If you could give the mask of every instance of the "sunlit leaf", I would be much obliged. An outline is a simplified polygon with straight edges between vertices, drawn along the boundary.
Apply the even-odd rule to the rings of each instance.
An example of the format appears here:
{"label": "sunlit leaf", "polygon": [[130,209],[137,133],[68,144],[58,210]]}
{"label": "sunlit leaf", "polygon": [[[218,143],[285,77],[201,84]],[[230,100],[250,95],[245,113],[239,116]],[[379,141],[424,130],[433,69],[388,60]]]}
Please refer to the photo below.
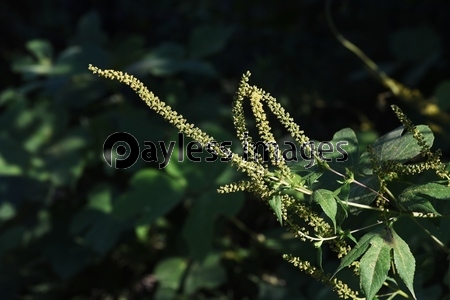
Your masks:
{"label": "sunlit leaf", "polygon": [[0,222],[3,222],[13,218],[17,214],[16,209],[10,202],[6,201],[2,202],[4,203],[0,202]]}
{"label": "sunlit leaf", "polygon": [[26,46],[29,51],[33,53],[37,60],[39,64],[45,64],[49,65],[51,63],[52,55],[53,50],[51,45],[48,41],[44,40],[34,39],[36,40],[31,40],[27,42]]}
{"label": "sunlit leaf", "polygon": [[404,207],[410,211],[415,211],[420,212],[431,213],[439,215],[439,214],[434,208],[430,201],[430,200],[434,199],[443,200],[450,200],[450,187],[440,184],[431,182],[425,184],[412,186],[407,188],[400,194],[398,198],[402,205]]}
{"label": "sunlit leaf", "polygon": [[173,257],[160,261],[156,266],[154,272],[155,275],[160,284],[176,289],[179,287],[181,277],[188,264],[186,260],[180,257]]}
{"label": "sunlit leaf", "polygon": [[[420,154],[421,147],[411,133],[405,131],[403,125],[377,139],[373,145],[373,150],[376,158],[382,162],[387,161],[404,162]],[[424,137],[424,141],[427,146],[431,147],[434,140],[434,136],[430,128],[425,125],[417,125],[416,127]]]}
{"label": "sunlit leaf", "polygon": [[88,202],[89,202],[87,206],[88,208],[97,210],[101,211],[105,213],[108,213],[112,211],[112,204],[111,202],[112,198],[112,194],[111,187],[105,184],[99,184],[94,187],[91,190],[88,197]]}

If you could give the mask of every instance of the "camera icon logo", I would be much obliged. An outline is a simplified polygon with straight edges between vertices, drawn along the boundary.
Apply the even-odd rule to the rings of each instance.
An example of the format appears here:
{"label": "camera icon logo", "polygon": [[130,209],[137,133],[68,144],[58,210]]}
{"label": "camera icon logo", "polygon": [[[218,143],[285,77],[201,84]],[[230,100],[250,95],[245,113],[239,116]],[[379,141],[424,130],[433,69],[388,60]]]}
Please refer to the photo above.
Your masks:
{"label": "camera icon logo", "polygon": [[[116,132],[108,136],[103,145],[103,157],[109,166],[118,169],[125,169],[129,168],[134,165],[137,161],[139,157],[140,153],[140,149],[139,144],[136,138],[132,135],[126,132]],[[115,150],[115,156],[113,152],[115,145],[120,142],[127,144],[129,149],[129,152],[127,156],[125,156],[127,149],[124,145],[118,145]]]}

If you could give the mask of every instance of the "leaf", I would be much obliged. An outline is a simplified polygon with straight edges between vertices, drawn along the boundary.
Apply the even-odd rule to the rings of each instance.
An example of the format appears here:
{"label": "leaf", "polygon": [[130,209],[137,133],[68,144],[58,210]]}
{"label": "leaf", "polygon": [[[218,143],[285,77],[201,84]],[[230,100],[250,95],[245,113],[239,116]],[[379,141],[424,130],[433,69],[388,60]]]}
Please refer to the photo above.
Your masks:
{"label": "leaf", "polygon": [[182,64],[181,69],[181,71],[185,72],[191,75],[201,75],[206,76],[213,77],[218,75],[217,71],[211,63],[203,61],[195,60],[187,60]]}
{"label": "leaf", "polygon": [[43,247],[43,256],[49,261],[52,268],[59,277],[63,279],[68,279],[79,272],[93,262],[97,258],[92,251],[86,247],[76,244],[74,241],[67,237],[63,237],[61,238],[54,238],[50,240],[48,244]]}
{"label": "leaf", "polygon": [[220,259],[220,254],[210,253],[203,262],[194,262],[189,270],[184,283],[184,290],[187,295],[192,295],[196,291],[201,288],[212,289],[218,287],[226,281],[226,273],[224,268],[221,264]]}
{"label": "leaf", "polygon": [[215,201],[213,193],[206,193],[206,194],[194,200],[193,205],[184,224],[181,232],[182,236],[186,243],[189,255],[194,259],[199,261],[203,260],[210,251],[212,247],[212,243],[214,234],[214,223],[216,214],[215,211]]}
{"label": "leaf", "polygon": [[39,64],[44,64],[49,65],[51,62],[53,50],[51,45],[48,41],[44,40],[36,39],[35,40],[31,40],[27,42],[26,46],[29,51],[33,53],[33,54],[36,58]]}
{"label": "leaf", "polygon": [[357,240],[355,238],[349,230],[348,230],[344,232],[344,237],[347,237],[348,238],[356,244],[357,244]]}
{"label": "leaf", "polygon": [[110,186],[103,183],[99,183],[90,190],[88,194],[88,203],[87,208],[100,211],[106,213],[110,213],[112,210],[111,197],[112,199],[112,192]]}
{"label": "leaf", "polygon": [[106,34],[102,31],[101,26],[101,22],[99,14],[93,10],[91,10],[82,16],[79,21],[77,25],[76,35],[72,42],[77,45],[81,45],[92,44],[94,45],[101,44],[106,40]]}
{"label": "leaf", "polygon": [[387,277],[390,266],[391,257],[390,254],[391,247],[382,237],[376,237],[370,240],[371,246],[363,256],[360,261],[360,283],[367,299],[373,299],[385,281]]}
{"label": "leaf", "polygon": [[97,252],[101,254],[104,254],[112,248],[117,242],[120,236],[124,230],[128,228],[128,224],[114,218],[110,215],[102,213],[89,229],[84,236],[87,243]]}
{"label": "leaf", "polygon": [[180,283],[179,281],[183,273],[187,266],[186,260],[180,257],[171,257],[159,262],[156,266],[154,272],[155,277],[159,281],[161,285],[168,286],[175,289],[178,289]]}
{"label": "leaf", "polygon": [[[348,202],[353,202],[368,205],[376,198],[376,194],[367,188],[366,187],[354,184],[351,184],[350,189]],[[375,191],[379,191],[380,184],[378,178],[375,176],[359,176],[354,178],[359,182]],[[363,209],[354,207],[349,207],[349,211],[353,214],[358,215]]]}
{"label": "leaf", "polygon": [[334,227],[334,232],[336,232],[336,224],[337,204],[335,198],[334,193],[328,190],[323,189],[319,189],[319,190],[314,191],[312,196],[313,200],[319,204],[326,215],[330,218],[333,223]]}
{"label": "leaf", "polygon": [[323,242],[322,240],[315,243],[314,244],[315,248],[317,248],[316,257],[317,262],[321,270],[323,271],[323,266],[322,262],[323,258],[323,252],[321,247]]}
{"label": "leaf", "polygon": [[159,285],[154,299],[164,299],[173,298],[179,288],[182,281],[182,277],[188,265],[186,261],[182,258],[178,257],[172,257],[164,260],[158,263],[155,268],[154,275],[158,281]]}
{"label": "leaf", "polygon": [[214,189],[193,200],[193,205],[185,222],[182,229],[181,234],[187,245],[190,257],[199,261],[204,259],[211,250],[214,236],[214,230],[218,214],[224,215],[230,217],[237,213],[244,203],[244,197],[242,193],[236,194],[218,194]]}
{"label": "leaf", "polygon": [[413,296],[416,298],[413,285],[415,270],[415,259],[411,252],[409,247],[407,243],[391,228],[393,239],[394,261],[395,267],[400,277],[403,281]]}
{"label": "leaf", "polygon": [[350,190],[350,183],[345,183],[340,187],[338,195],[340,200],[344,201],[348,201]]}
{"label": "leaf", "polygon": [[136,221],[136,225],[141,225],[150,223],[167,213],[171,209],[181,200],[183,189],[176,180],[155,169],[143,169],[136,173],[131,180],[130,184],[130,188],[127,192],[120,196],[114,204],[112,214],[116,217],[123,219],[134,217]]}
{"label": "leaf", "polygon": [[[420,154],[421,148],[411,133],[405,131],[403,125],[377,139],[373,145],[373,150],[377,159],[381,162],[392,161],[402,163]],[[431,148],[434,138],[433,134],[429,127],[425,125],[419,125],[415,127],[424,135],[424,140],[427,146]]]}
{"label": "leaf", "polygon": [[348,266],[361,256],[367,249],[369,246],[372,239],[379,234],[379,231],[372,231],[361,237],[356,246],[344,257],[341,259],[341,263],[340,264],[335,272],[332,277],[334,277],[339,271]]}
{"label": "leaf", "polygon": [[[310,172],[306,175],[303,177],[303,181],[305,182],[308,187],[312,187],[316,182],[323,174],[323,171],[316,171],[314,172]],[[303,182],[300,183],[303,184]]]}
{"label": "leaf", "polygon": [[450,187],[440,184],[431,182],[425,184],[412,186],[405,189],[399,196],[399,200],[404,207],[410,211],[415,211],[429,213],[439,214],[434,208],[427,198],[431,198],[441,200],[450,200]]}
{"label": "leaf", "polygon": [[213,26],[203,25],[205,26],[198,27],[194,29],[190,37],[189,46],[189,51],[190,57],[195,58],[203,57],[217,52],[221,51],[224,46],[231,35],[233,30],[231,27],[217,26]]}
{"label": "leaf", "polygon": [[166,42],[168,43],[163,43],[153,50],[150,54],[146,55],[143,59],[135,63],[128,67],[126,71],[131,73],[138,74],[142,74],[149,73],[155,76],[166,76],[173,75],[177,73],[181,70],[183,63],[184,59],[184,55],[185,50],[183,46],[175,43],[170,43]]}
{"label": "leaf", "polygon": [[4,222],[11,219],[15,217],[16,213],[16,207],[9,202],[5,201],[3,202],[4,203],[0,202],[0,223]]}
{"label": "leaf", "polygon": [[357,165],[359,158],[359,147],[358,140],[355,133],[352,129],[348,128],[344,128],[333,135],[332,143],[334,148],[332,153],[323,154],[327,158],[333,158],[333,162],[336,162],[336,165],[343,167],[348,167],[352,166]]}
{"label": "leaf", "polygon": [[281,226],[282,226],[282,220],[283,222],[282,215],[281,196],[279,195],[275,195],[269,200],[269,204],[274,211],[279,221]]}

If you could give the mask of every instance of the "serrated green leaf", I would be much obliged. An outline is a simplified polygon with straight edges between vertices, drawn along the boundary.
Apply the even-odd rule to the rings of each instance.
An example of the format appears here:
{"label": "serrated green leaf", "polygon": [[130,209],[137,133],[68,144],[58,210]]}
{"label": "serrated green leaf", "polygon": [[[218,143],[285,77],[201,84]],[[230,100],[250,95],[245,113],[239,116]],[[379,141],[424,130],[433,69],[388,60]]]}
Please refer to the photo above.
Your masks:
{"label": "serrated green leaf", "polygon": [[441,200],[450,200],[450,187],[436,183],[426,183],[428,184],[417,185],[410,187],[406,188],[399,196],[399,200],[404,208],[410,211],[415,211],[429,213],[439,214],[434,208],[429,199],[430,198]]}
{"label": "serrated green leaf", "polygon": [[407,243],[392,229],[391,229],[393,240],[394,257],[394,261],[395,267],[400,277],[403,281],[415,299],[416,297],[414,291],[413,285],[415,270],[415,259],[411,252],[409,247]]}
{"label": "serrated green leaf", "polygon": [[[393,161],[402,163],[420,154],[421,147],[411,133],[405,131],[403,125],[384,135],[375,141],[373,145],[373,150],[376,157],[380,162],[389,161]],[[416,127],[423,136],[427,146],[431,147],[434,140],[434,136],[430,128],[425,125],[418,125]]]}
{"label": "serrated green leaf", "polygon": [[319,189],[319,190],[314,191],[312,196],[313,200],[319,204],[326,215],[330,218],[333,223],[334,227],[334,232],[336,232],[336,223],[337,205],[334,194],[332,191],[327,190],[323,189]]}
{"label": "serrated green leaf", "polygon": [[350,185],[349,183],[345,183],[345,184],[335,191],[335,197],[339,205],[338,207],[336,219],[337,223],[340,226],[348,216],[348,214],[349,208],[347,204],[343,203],[348,201],[349,194],[350,190]]}
{"label": "serrated green leaf", "polygon": [[365,294],[367,299],[373,299],[385,281],[387,277],[390,267],[391,255],[390,257],[391,246],[384,239],[378,236],[370,240],[370,247],[360,260],[360,284]]}
{"label": "serrated green leaf", "polygon": [[344,201],[348,201],[349,196],[350,192],[350,185],[349,183],[345,183],[340,187],[338,195],[340,200]]}
{"label": "serrated green leaf", "polygon": [[281,226],[282,226],[282,222],[281,199],[280,195],[275,195],[269,200],[269,204],[270,206],[274,211],[279,221]]}
{"label": "serrated green leaf", "polygon": [[436,183],[430,182],[431,183],[424,184],[420,186],[419,185],[420,189],[419,193],[422,194],[426,195],[433,198],[441,200],[450,200],[450,187],[448,186]]}
{"label": "serrated green leaf", "polygon": [[339,271],[348,266],[361,256],[367,249],[369,246],[372,239],[379,234],[379,231],[373,231],[368,233],[361,237],[357,244],[346,256],[341,259],[341,263],[340,264],[335,272],[332,277],[334,277]]}

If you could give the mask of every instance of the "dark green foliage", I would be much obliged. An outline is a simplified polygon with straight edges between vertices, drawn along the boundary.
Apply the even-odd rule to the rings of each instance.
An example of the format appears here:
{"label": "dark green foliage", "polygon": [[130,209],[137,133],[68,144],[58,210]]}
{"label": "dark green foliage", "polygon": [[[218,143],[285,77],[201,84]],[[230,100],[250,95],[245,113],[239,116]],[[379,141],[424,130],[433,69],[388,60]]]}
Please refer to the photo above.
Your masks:
{"label": "dark green foliage", "polygon": [[[362,64],[336,42],[323,19],[323,1],[304,1],[284,5],[271,1],[246,4],[241,1],[50,1],[5,1],[0,4],[0,15],[4,22],[2,34],[0,93],[0,296],[4,299],[185,299],[333,299],[334,293],[282,260],[282,253],[294,253],[312,262],[317,262],[315,245],[303,244],[279,227],[280,213],[274,215],[269,208],[249,194],[240,193],[221,195],[216,193],[217,186],[240,179],[241,175],[225,163],[179,163],[173,158],[165,170],[157,170],[157,163],[138,162],[128,170],[111,169],[102,158],[102,146],[107,136],[116,131],[130,132],[140,141],[172,141],[177,133],[122,85],[95,77],[86,69],[89,64],[126,71],[140,77],[149,88],[192,122],[221,140],[232,140],[234,149],[241,154],[239,142],[233,138],[230,106],[240,75],[250,69],[256,84],[277,97],[310,137],[320,140],[350,141],[350,158],[346,163],[331,165],[345,174],[347,168],[359,182],[378,191],[379,183],[369,171],[369,157],[359,155],[378,137],[399,126],[394,114],[383,108],[384,101],[395,102],[394,98],[382,98],[384,90],[363,69]],[[333,12],[338,28],[365,50],[391,75],[422,90],[428,96],[435,96],[441,110],[449,109],[448,67],[445,63],[447,23],[450,8],[446,2],[392,1],[370,1],[358,3],[335,2]],[[437,299],[447,294],[449,286],[445,253],[411,223],[400,220],[392,231],[391,253],[400,279],[412,291],[406,243],[416,258],[414,289],[418,298],[429,297]],[[373,193],[361,187],[336,183],[337,176],[316,169],[306,180],[329,192],[316,195],[314,206],[323,210],[338,235],[340,228],[358,228],[375,223],[378,217],[358,208],[350,208],[349,212],[358,213],[365,220],[353,225],[344,220],[346,203],[332,202],[330,191],[339,199],[368,204],[375,198]],[[446,189],[438,183],[430,183],[429,174],[420,174],[417,185],[401,188],[397,196],[402,210],[447,215],[450,210]],[[413,157],[418,151],[409,134],[397,129],[392,134],[402,142],[382,143],[381,161],[403,149],[399,162]],[[445,244],[449,242],[449,220],[443,217],[438,221],[418,221]],[[442,131],[436,131],[435,145],[443,150],[444,160],[448,159],[448,124],[440,124]],[[320,258],[325,272],[333,273],[339,264],[322,244]],[[381,243],[367,248],[358,255],[372,261],[377,254],[386,256],[386,245]],[[360,279],[344,269],[337,276],[358,290]],[[414,108],[404,110],[418,124],[431,124]],[[274,121],[272,125],[277,137],[282,137],[286,131]],[[431,144],[430,126],[419,127]],[[352,233],[360,243],[365,232]],[[364,287],[370,294],[376,288]]]}

